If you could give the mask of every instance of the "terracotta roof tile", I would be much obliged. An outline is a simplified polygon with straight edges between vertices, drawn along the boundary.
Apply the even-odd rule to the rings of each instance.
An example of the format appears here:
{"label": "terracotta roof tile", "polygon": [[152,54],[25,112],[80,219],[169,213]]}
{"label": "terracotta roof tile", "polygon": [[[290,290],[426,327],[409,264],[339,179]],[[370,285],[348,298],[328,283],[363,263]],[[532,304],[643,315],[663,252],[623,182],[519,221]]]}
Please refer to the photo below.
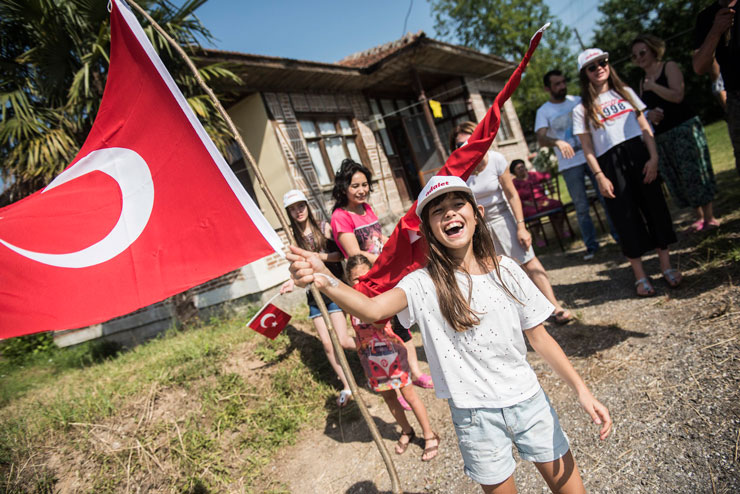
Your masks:
{"label": "terracotta roof tile", "polygon": [[424,32],[420,30],[416,33],[408,33],[401,38],[397,40],[386,43],[361,52],[354,53],[338,61],[337,64],[342,66],[358,68],[367,67],[373,64],[404,47],[414,42],[418,39],[426,36]]}

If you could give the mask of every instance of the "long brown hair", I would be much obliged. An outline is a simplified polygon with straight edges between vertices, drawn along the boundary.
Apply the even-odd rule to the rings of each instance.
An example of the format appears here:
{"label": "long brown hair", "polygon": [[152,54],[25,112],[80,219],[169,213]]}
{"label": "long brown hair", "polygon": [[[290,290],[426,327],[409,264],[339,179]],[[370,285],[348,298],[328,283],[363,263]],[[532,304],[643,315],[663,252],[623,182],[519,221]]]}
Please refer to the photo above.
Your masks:
{"label": "long brown hair", "polygon": [[310,207],[308,203],[306,203],[307,213],[307,219],[314,241],[314,245],[311,246],[304,234],[304,230],[293,217],[286,208],[294,236],[299,247],[303,249],[318,252],[325,251],[327,244],[327,240],[324,233],[316,222]]}
{"label": "long brown hair", "polygon": [[[590,123],[592,128],[596,129],[604,127],[601,118],[605,118],[601,110],[595,102],[598,100],[599,94],[589,80],[587,72],[587,67],[583,67],[579,74],[579,79],[581,91],[581,97],[586,121]],[[627,90],[628,86],[620,79],[613,66],[609,65],[609,76],[607,82],[609,89],[613,90],[630,103],[638,117],[641,113],[635,101]]]}
{"label": "long brown hair", "polygon": [[[466,270],[461,270],[467,277],[468,292],[467,297],[463,296],[455,275],[460,268],[448,254],[446,248],[434,236],[429,225],[429,215],[433,205],[439,204],[448,194],[443,194],[428,203],[422,211],[422,221],[420,228],[428,244],[428,258],[427,269],[434,284],[441,312],[445,320],[455,331],[460,332],[467,330],[480,323],[479,314],[471,309],[470,304],[472,297],[472,278]],[[493,268],[504,291],[515,300],[521,303],[505,284],[501,276],[499,263],[492,237],[484,219],[477,207],[471,195],[463,192],[456,191],[449,193],[466,200],[471,205],[475,213],[476,225],[473,237],[473,253],[477,263],[482,270],[488,272]]]}

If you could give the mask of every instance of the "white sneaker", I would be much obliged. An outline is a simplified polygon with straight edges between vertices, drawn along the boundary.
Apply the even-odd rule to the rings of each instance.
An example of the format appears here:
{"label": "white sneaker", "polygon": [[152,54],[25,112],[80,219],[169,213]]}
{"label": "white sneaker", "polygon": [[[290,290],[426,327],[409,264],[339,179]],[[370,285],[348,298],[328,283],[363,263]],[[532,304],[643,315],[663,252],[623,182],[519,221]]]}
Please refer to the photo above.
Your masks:
{"label": "white sneaker", "polygon": [[592,260],[595,256],[595,252],[593,251],[587,251],[585,255],[583,256],[583,260],[587,260],[585,261]]}

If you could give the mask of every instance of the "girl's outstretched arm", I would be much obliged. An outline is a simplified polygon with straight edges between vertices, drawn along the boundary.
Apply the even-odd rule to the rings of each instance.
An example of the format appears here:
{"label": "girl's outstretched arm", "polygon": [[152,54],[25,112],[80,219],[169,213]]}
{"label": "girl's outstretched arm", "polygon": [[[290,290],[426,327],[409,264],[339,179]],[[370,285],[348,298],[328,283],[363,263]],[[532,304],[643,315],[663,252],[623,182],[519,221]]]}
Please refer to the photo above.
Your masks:
{"label": "girl's outstretched arm", "polygon": [[599,436],[603,441],[610,434],[612,423],[608,409],[594,397],[582,379],[569,361],[559,344],[551,337],[542,324],[524,332],[532,347],[550,366],[577,394],[580,404],[591,417],[594,423],[601,425]]}
{"label": "girl's outstretched arm", "polygon": [[287,259],[291,261],[290,270],[292,278],[298,286],[304,287],[312,283],[344,310],[366,322],[370,323],[391,317],[407,307],[407,300],[404,290],[395,288],[371,298],[353,289],[335,278],[324,265],[317,253],[301,249],[295,246],[290,246],[291,252],[287,254]]}

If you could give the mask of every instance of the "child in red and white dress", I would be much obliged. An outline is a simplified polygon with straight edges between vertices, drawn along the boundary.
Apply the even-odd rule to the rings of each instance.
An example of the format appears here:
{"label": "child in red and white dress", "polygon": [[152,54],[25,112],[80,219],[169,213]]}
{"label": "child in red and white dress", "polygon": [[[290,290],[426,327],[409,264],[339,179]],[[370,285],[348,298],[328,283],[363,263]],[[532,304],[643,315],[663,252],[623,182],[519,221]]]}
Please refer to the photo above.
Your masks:
{"label": "child in red and white dress", "polygon": [[[431,429],[426,408],[412,386],[406,348],[400,337],[394,333],[390,320],[383,326],[363,322],[355,316],[351,316],[351,322],[356,334],[356,343],[359,357],[370,386],[373,390],[381,394],[393,416],[401,427],[401,435],[394,450],[398,454],[403,454],[415,436],[415,432],[405,415],[404,410],[396,396],[396,390],[399,390],[412,409],[423,432],[425,444],[422,460],[428,461],[434,458],[438,452],[439,436]],[[362,275],[367,273],[372,266],[369,260],[363,255],[356,255],[348,258],[346,269],[348,282],[354,286]]]}

